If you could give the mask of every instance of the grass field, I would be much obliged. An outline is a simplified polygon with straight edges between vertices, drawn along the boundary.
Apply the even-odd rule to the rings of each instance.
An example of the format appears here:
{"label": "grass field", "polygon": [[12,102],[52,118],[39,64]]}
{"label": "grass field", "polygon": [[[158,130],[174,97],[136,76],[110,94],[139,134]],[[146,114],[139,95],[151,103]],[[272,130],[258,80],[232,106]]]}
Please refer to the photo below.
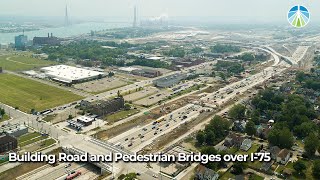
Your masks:
{"label": "grass field", "polygon": [[0,122],[8,120],[10,118],[9,115],[5,114],[4,115],[1,119],[0,117]]}
{"label": "grass field", "polygon": [[29,113],[33,108],[37,111],[41,111],[50,108],[69,103],[78,100],[82,99],[82,97],[74,94],[70,92],[51,86],[43,84],[39,82],[9,74],[0,74],[0,102],[7,104],[13,107],[17,107],[21,110]]}
{"label": "grass field", "polygon": [[30,70],[41,67],[53,65],[58,63],[52,61],[42,60],[30,57],[31,56],[27,56],[15,55],[17,56],[12,55],[10,56],[0,56],[0,67],[3,67],[4,70],[13,71],[19,71]]}
{"label": "grass field", "polygon": [[133,109],[129,110],[125,110],[118,112],[115,113],[107,116],[106,119],[109,123],[113,123],[125,118],[131,115],[133,115],[139,112],[139,110]]}
{"label": "grass field", "polygon": [[18,142],[21,143],[25,141],[27,141],[31,140],[31,139],[36,137],[41,136],[41,134],[37,132],[32,132],[34,133],[29,133],[21,136],[18,138]]}
{"label": "grass field", "polygon": [[47,116],[42,119],[47,122],[51,122],[57,115],[58,114],[50,114],[52,115],[47,115]]}

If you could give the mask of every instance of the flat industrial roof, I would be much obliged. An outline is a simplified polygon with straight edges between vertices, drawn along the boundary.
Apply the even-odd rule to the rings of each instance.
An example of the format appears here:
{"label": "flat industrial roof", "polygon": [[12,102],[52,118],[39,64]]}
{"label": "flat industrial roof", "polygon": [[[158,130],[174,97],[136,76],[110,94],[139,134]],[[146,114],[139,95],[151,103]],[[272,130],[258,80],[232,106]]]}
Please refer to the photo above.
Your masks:
{"label": "flat industrial roof", "polygon": [[94,118],[93,118],[86,116],[81,116],[76,119],[78,120],[86,123],[94,121]]}
{"label": "flat industrial roof", "polygon": [[163,57],[153,56],[154,57],[149,57],[146,59],[151,60],[159,60],[163,59]]}
{"label": "flat industrial roof", "polygon": [[128,72],[132,72],[134,70],[140,70],[140,68],[130,67],[120,67],[119,70]]}
{"label": "flat industrial roof", "polygon": [[71,66],[63,65],[55,65],[57,66],[53,66],[41,68],[41,70],[45,71],[45,74],[48,76],[52,77],[57,80],[59,80],[65,82],[71,82],[75,80],[80,80],[98,76],[99,75],[104,75],[104,73],[90,70]]}

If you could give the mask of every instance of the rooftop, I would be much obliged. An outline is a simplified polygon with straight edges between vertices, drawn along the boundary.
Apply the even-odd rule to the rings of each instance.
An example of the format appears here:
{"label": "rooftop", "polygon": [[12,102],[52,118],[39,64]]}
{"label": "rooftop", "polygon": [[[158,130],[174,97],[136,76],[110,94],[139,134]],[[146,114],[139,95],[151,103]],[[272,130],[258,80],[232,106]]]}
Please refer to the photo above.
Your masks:
{"label": "rooftop", "polygon": [[46,75],[54,78],[57,80],[63,81],[66,82],[71,82],[75,80],[80,80],[98,76],[99,75],[104,75],[104,73],[99,72],[81,68],[73,67],[74,66],[60,65],[55,65],[57,66],[53,66],[41,68],[41,70],[46,72]]}
{"label": "rooftop", "polygon": [[89,122],[95,121],[94,120],[94,118],[86,116],[81,116],[77,118],[77,120],[88,123]]}

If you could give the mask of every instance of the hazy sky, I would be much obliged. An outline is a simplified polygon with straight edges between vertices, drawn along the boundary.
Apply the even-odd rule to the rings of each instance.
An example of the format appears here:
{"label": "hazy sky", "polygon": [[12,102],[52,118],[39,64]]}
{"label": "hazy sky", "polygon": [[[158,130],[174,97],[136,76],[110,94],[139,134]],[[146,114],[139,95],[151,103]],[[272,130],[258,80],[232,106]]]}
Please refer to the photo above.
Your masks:
{"label": "hazy sky", "polygon": [[292,5],[298,4],[305,5],[311,11],[311,17],[315,20],[320,20],[320,0],[66,0],[0,0],[0,15],[42,16],[63,16],[64,14],[66,1],[70,9],[69,10],[71,17],[90,17],[94,16],[107,17],[131,17],[133,13],[133,8],[134,4],[138,4],[139,14],[141,16],[158,16],[165,13],[170,17],[184,16],[199,17],[207,16],[219,18],[231,18],[243,19],[243,21],[254,20],[258,21],[267,19],[274,21],[281,21],[286,18],[286,14]]}

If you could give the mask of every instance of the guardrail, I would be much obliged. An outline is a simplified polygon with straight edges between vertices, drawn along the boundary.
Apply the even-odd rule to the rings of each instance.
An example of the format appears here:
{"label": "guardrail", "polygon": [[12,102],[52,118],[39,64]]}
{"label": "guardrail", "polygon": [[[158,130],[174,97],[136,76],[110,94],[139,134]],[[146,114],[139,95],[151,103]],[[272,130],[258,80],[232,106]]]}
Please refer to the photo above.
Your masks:
{"label": "guardrail", "polygon": [[124,154],[128,154],[133,155],[134,153],[125,149],[121,149],[120,147],[115,146],[115,144],[109,142],[98,140],[100,139],[91,138],[89,141],[98,145],[101,147],[111,150],[112,152],[116,152]]}

